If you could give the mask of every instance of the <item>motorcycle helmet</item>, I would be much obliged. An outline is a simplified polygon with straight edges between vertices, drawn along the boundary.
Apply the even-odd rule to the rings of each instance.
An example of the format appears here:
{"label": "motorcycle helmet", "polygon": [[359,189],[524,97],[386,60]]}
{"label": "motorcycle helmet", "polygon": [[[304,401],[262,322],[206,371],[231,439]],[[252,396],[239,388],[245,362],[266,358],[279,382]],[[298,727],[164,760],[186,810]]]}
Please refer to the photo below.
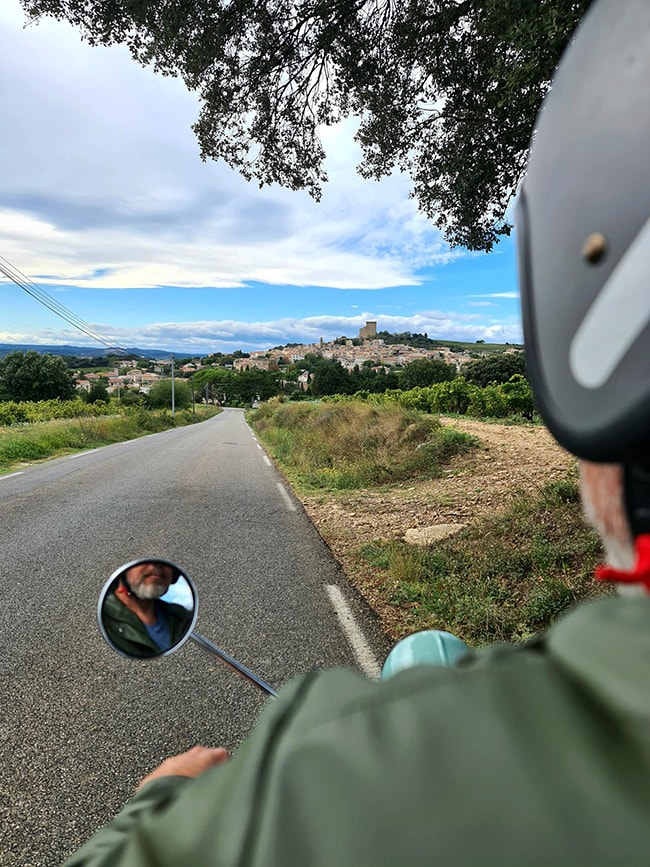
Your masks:
{"label": "motorcycle helmet", "polygon": [[525,347],[530,380],[541,416],[560,444],[579,457],[598,462],[650,464],[650,98],[650,4],[645,0],[595,0],[566,50],[541,110],[533,136],[527,173],[517,203],[516,222]]}

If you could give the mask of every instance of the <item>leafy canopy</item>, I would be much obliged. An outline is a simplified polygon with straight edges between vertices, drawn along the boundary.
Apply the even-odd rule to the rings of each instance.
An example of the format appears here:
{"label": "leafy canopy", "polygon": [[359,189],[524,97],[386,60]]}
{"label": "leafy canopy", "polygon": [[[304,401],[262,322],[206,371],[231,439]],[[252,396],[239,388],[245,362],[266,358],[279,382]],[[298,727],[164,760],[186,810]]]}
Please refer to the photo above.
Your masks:
{"label": "leafy canopy", "polygon": [[[152,408],[167,408],[172,406],[172,379],[157,381],[151,388],[146,398],[147,405]],[[178,409],[185,409],[192,405],[192,391],[189,385],[185,381],[176,379],[173,385],[174,406]]]}
{"label": "leafy canopy", "polygon": [[521,352],[515,353],[497,353],[463,365],[461,372],[467,381],[480,387],[484,387],[494,383],[500,384],[508,382],[513,375],[520,375],[525,378],[527,374],[526,370],[525,355]]}
{"label": "leafy canopy", "polygon": [[199,95],[202,106],[195,128],[202,158],[221,159],[261,185],[276,182],[292,189],[306,189],[318,199],[326,177],[320,129],[349,116],[360,119],[356,136],[364,155],[358,169],[365,178],[381,178],[397,167],[409,175],[419,207],[442,230],[449,244],[486,251],[511,230],[505,210],[522,176],[535,117],[561,53],[590,0],[266,0],[72,0],[20,0],[31,18],[48,15],[71,22],[91,44],[126,43],[137,61],[167,75],[178,76]]}
{"label": "leafy canopy", "polygon": [[29,401],[37,401],[55,399],[67,400],[73,398],[76,392],[74,378],[62,357],[39,353],[34,349],[26,352],[16,351],[8,354],[0,360],[0,400]]}
{"label": "leafy canopy", "polygon": [[457,374],[456,367],[441,360],[435,359],[418,359],[406,365],[399,375],[399,387],[406,390],[418,387],[427,387],[439,382],[449,381],[455,379]]}

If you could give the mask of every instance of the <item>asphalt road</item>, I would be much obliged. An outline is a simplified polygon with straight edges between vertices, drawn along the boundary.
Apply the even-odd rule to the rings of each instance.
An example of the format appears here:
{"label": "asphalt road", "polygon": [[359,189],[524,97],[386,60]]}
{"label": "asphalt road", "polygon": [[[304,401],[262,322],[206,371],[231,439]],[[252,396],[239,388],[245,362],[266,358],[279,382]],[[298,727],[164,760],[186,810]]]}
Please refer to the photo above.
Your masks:
{"label": "asphalt road", "polygon": [[240,410],[228,410],[206,422],[26,468],[19,474],[0,477],[0,703],[0,864],[4,867],[57,865],[122,807],[140,778],[167,756],[199,743],[236,749],[253,726],[267,698],[191,642],[164,660],[132,661],[118,656],[102,641],[96,621],[96,602],[104,581],[122,562],[148,555],[172,559],[184,567],[199,587],[198,630],[277,689],[304,670],[357,664],[325,591],[326,584],[340,586],[378,660],[388,647],[373,617],[354,593],[299,504],[285,490],[282,479],[258,445]]}

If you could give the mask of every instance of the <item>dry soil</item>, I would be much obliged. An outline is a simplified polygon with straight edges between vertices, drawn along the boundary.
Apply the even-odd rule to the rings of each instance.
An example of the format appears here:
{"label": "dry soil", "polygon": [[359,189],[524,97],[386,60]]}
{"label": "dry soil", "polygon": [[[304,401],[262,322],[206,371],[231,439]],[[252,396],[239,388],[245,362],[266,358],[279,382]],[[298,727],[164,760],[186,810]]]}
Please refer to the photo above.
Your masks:
{"label": "dry soil", "polygon": [[575,458],[559,446],[544,427],[532,425],[507,425],[460,418],[442,418],[441,422],[478,437],[479,449],[454,458],[442,477],[374,490],[298,495],[311,519],[350,579],[359,589],[378,613],[387,632],[395,634],[396,629],[394,609],[384,607],[380,594],[375,590],[376,577],[356,554],[364,544],[380,539],[403,540],[408,529],[454,525],[467,525],[488,513],[492,514],[507,506],[510,496],[521,490],[534,492],[550,481],[564,477],[577,466]]}

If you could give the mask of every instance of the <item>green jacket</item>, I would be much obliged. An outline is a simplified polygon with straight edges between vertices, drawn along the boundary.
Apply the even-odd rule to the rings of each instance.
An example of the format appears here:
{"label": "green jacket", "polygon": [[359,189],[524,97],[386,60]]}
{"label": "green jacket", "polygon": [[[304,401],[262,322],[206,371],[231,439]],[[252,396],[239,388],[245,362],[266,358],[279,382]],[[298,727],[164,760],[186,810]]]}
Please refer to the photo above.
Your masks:
{"label": "green jacket", "polygon": [[498,646],[473,654],[455,668],[420,667],[404,671],[385,683],[373,683],[348,670],[308,675],[297,680],[266,708],[252,736],[229,763],[213,768],[195,780],[173,777],[151,782],[140,791],[111,824],[99,832],[67,863],[67,867],[212,867],[226,865],[357,867],[395,867],[399,865],[571,865],[619,867],[650,864],[650,598],[612,598],[581,606],[560,621],[545,635],[521,647]]}
{"label": "green jacket", "polygon": [[[115,645],[129,655],[140,657],[146,657],[161,654],[160,649],[150,637],[144,625],[139,619],[136,614],[126,607],[113,593],[109,593],[105,598],[102,608],[102,616],[104,627],[108,636]],[[192,613],[179,604],[163,602],[168,618],[172,646],[181,640],[191,620]]]}

